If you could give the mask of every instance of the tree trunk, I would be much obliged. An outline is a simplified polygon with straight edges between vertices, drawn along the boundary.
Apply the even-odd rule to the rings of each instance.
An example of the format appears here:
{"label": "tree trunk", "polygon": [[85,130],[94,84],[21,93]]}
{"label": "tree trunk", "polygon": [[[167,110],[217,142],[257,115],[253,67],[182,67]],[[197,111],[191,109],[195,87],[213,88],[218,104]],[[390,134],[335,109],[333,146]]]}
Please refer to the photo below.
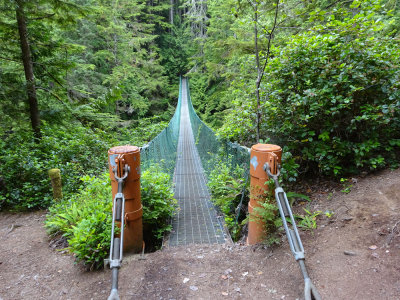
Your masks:
{"label": "tree trunk", "polygon": [[260,111],[261,107],[260,92],[261,74],[262,72],[260,66],[260,61],[258,45],[258,30],[257,26],[258,18],[258,10],[257,1],[254,8],[254,30],[255,54],[257,70],[256,91],[257,104],[256,113],[256,142],[259,143],[260,139],[260,125],[261,113]]}
{"label": "tree trunk", "polygon": [[26,82],[26,88],[28,97],[28,101],[30,110],[30,115],[31,123],[35,138],[36,141],[40,140],[41,136],[40,125],[40,120],[38,104],[35,85],[35,80],[33,70],[33,65],[31,56],[31,52],[28,40],[28,36],[26,20],[23,8],[23,1],[17,1],[16,16],[18,27],[19,34],[20,38],[20,44],[22,55],[22,59],[24,67]]}
{"label": "tree trunk", "polygon": [[174,0],[170,0],[170,6],[171,4],[170,11],[170,24],[173,25],[174,23]]}
{"label": "tree trunk", "polygon": [[271,31],[269,32],[268,39],[267,51],[264,63],[261,67],[258,45],[258,29],[257,25],[258,21],[258,10],[257,1],[254,7],[254,25],[255,47],[255,53],[257,70],[256,91],[257,102],[256,117],[256,134],[257,144],[260,140],[260,135],[261,113],[260,86],[264,75],[265,69],[269,60],[270,56],[271,47],[271,43],[277,24],[279,5],[280,0],[276,0],[275,7],[275,11],[274,22]]}

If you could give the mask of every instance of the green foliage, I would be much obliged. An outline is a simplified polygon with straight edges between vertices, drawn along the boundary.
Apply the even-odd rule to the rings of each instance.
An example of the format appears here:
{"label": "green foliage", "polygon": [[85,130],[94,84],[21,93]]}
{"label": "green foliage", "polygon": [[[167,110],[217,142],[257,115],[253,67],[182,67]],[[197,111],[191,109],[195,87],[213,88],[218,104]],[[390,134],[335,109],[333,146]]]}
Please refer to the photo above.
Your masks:
{"label": "green foliage", "polygon": [[311,168],[315,166],[323,173],[337,175],[356,171],[360,168],[378,168],[395,159],[393,141],[398,139],[400,126],[398,81],[400,73],[397,67],[400,54],[398,44],[388,37],[377,37],[375,32],[379,31],[381,24],[374,20],[374,14],[370,7],[363,7],[359,14],[352,16],[350,12],[339,10],[330,16],[328,22],[323,26],[317,26],[309,31],[294,37],[273,61],[268,65],[269,79],[265,93],[269,95],[269,99],[264,108],[266,120],[263,124],[264,131],[275,140],[287,145],[292,152]]}
{"label": "green foliage", "polygon": [[[212,195],[211,200],[221,211],[224,215],[225,222],[234,240],[240,239],[240,230],[243,224],[241,221],[245,218],[244,213],[237,222],[236,218],[237,214],[236,209],[240,202],[242,195],[244,182],[243,175],[243,169],[236,167],[233,171],[224,162],[220,161],[215,164],[215,167],[209,176],[208,185]],[[247,196],[245,196],[246,200],[242,205],[246,205],[248,201]]]}
{"label": "green foliage", "polygon": [[111,209],[112,211],[111,185],[108,173],[104,173],[99,178],[87,176],[81,178],[85,186],[76,194],[70,197],[54,204],[49,210],[45,223],[48,233],[53,236],[62,235],[67,240],[69,245],[68,249],[75,255],[77,261],[83,261],[86,266],[90,269],[97,269],[103,266],[103,260],[107,255],[110,245],[111,228],[112,218]]}
{"label": "green foliage", "polygon": [[35,208],[45,208],[51,203],[52,199],[51,187],[47,172],[50,168],[59,168],[61,172],[63,185],[63,192],[66,196],[77,191],[80,185],[79,178],[87,174],[96,174],[105,168],[108,149],[113,141],[106,138],[105,133],[100,130],[90,130],[79,125],[73,126],[66,127],[43,126],[43,137],[39,144],[35,143],[31,133],[22,128],[13,131],[1,132],[0,149],[0,172],[4,185],[0,191],[4,201],[0,204],[0,208],[10,208],[18,210],[23,210]]}
{"label": "green foliage", "polygon": [[188,30],[189,29],[182,25],[179,26],[172,26],[170,32],[162,34],[159,38],[160,47],[160,51],[162,59],[162,63],[169,78],[171,82],[174,82],[178,76],[187,73],[188,61],[191,43],[187,43],[190,36]]}
{"label": "green foliage", "polygon": [[81,177],[87,175],[97,175],[104,171],[107,166],[107,152],[110,147],[119,144],[130,144],[142,146],[150,141],[166,126],[166,122],[153,122],[160,119],[155,117],[132,122],[125,127],[118,129],[107,129],[107,131],[96,128],[90,129],[77,122],[68,124],[64,122],[57,125],[51,125],[45,122],[42,129],[43,136],[39,144],[35,143],[31,133],[23,128],[13,127],[9,130],[0,130],[0,134],[3,138],[0,142],[0,177],[3,183],[0,187],[0,209],[24,210],[48,207],[52,202],[52,193],[47,171],[52,168],[59,168],[61,172],[64,197],[68,197],[72,194],[77,192],[82,184]]}
{"label": "green foliage", "polygon": [[[82,262],[90,269],[97,269],[103,267],[103,261],[109,253],[112,221],[112,205],[111,185],[108,172],[97,177],[85,176],[81,178],[84,185],[77,193],[54,204],[49,210],[45,223],[48,234],[54,237],[61,235],[67,240],[69,251],[75,255],[77,262]],[[172,229],[168,222],[176,209],[176,200],[174,199],[169,175],[164,173],[155,165],[143,173],[141,179],[141,187],[143,211],[143,224],[146,231],[145,239],[153,242],[161,239],[164,233]]]}
{"label": "green foliage", "polygon": [[309,230],[316,229],[317,227],[317,222],[316,224],[317,217],[323,212],[319,211],[315,211],[313,212],[304,208],[304,210],[306,214],[304,215],[295,215],[295,219],[299,220],[297,226],[302,229],[305,230]]}
{"label": "green foliage", "polygon": [[128,1],[124,0],[116,2],[112,1],[105,1],[95,4],[88,0],[82,1],[91,8],[88,17],[79,20],[77,30],[65,32],[66,39],[82,47],[80,52],[72,53],[70,59],[76,63],[76,68],[68,75],[68,82],[71,87],[70,97],[81,103],[95,103],[100,112],[114,113],[125,119],[136,119],[160,113],[167,107],[169,100],[166,96],[166,91],[168,84],[164,68],[161,64],[160,50],[158,44],[158,36],[154,29],[165,25],[162,15],[167,9],[162,3],[152,6],[141,0]]}
{"label": "green foliage", "polygon": [[280,240],[277,228],[278,230],[282,225],[282,221],[279,215],[279,210],[276,204],[273,196],[266,194],[264,201],[260,201],[260,207],[254,207],[254,213],[258,216],[250,216],[250,218],[254,218],[254,221],[264,224],[266,233],[267,233],[267,237],[265,243],[268,245],[279,244]]}
{"label": "green foliage", "polygon": [[173,192],[171,184],[170,175],[162,171],[158,165],[152,165],[141,175],[141,196],[143,207],[143,223],[153,238],[154,237],[160,240],[166,232],[170,231],[172,228],[168,221],[174,214],[177,208],[177,203],[173,196]]}
{"label": "green foliage", "polygon": [[345,178],[341,178],[340,181],[343,185],[343,189],[340,191],[347,194],[351,192],[351,188],[354,186],[348,181],[349,180]]}
{"label": "green foliage", "polygon": [[[325,11],[319,7],[314,9],[305,25],[308,29],[287,37],[284,43],[277,44],[272,47],[273,57],[267,65],[265,72],[265,80],[261,85],[261,95],[264,100],[260,108],[262,112],[261,136],[269,138],[270,142],[285,146],[285,151],[291,153],[290,161],[292,173],[285,178],[294,181],[298,175],[299,166],[303,174],[308,171],[336,176],[343,174],[356,173],[362,170],[373,170],[389,164],[397,165],[399,157],[400,117],[400,72],[398,67],[400,60],[399,40],[385,34],[386,25],[380,17],[388,15],[378,1],[353,1],[349,7],[339,4]],[[249,139],[254,141],[256,104],[247,77],[253,65],[253,60],[243,64],[243,75],[236,77],[229,87],[233,107],[226,116],[224,124],[218,132],[221,136],[247,143]]]}
{"label": "green foliage", "polygon": [[286,195],[289,201],[290,205],[294,205],[293,204],[296,199],[302,199],[302,200],[310,202],[312,200],[309,197],[303,194],[292,192],[287,192]]}

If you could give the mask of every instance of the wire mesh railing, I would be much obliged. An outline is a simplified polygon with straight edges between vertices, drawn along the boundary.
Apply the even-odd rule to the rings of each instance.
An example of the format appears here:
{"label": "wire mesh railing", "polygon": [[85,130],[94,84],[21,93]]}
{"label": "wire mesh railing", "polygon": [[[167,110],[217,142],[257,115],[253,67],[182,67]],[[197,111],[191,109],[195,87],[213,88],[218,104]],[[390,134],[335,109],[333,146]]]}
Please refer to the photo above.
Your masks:
{"label": "wire mesh railing", "polygon": [[179,136],[181,114],[182,88],[182,79],[180,78],[179,96],[177,106],[175,112],[168,125],[168,126],[146,145],[141,148],[141,167],[142,173],[153,164],[158,164],[162,170],[169,174],[173,177],[176,162],[177,152],[177,148]]}
{"label": "wire mesh railing", "polygon": [[238,166],[244,170],[243,178],[248,177],[248,168],[250,157],[249,149],[236,143],[221,140],[215,135],[214,131],[203,122],[196,113],[191,100],[188,79],[187,82],[188,106],[191,124],[195,141],[195,143],[201,159],[203,167],[208,178],[210,174],[215,168],[217,163],[221,160],[233,170]]}

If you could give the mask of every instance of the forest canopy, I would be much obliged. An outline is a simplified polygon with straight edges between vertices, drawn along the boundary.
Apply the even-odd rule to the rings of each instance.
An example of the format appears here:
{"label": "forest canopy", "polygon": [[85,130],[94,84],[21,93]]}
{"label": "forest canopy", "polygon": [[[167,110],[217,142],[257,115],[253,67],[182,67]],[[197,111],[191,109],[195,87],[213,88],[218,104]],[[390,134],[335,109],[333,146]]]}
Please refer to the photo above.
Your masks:
{"label": "forest canopy", "polygon": [[220,137],[248,146],[258,142],[277,143],[285,149],[284,167],[290,173],[289,180],[296,180],[299,172],[340,177],[387,166],[398,167],[400,144],[400,37],[400,9],[396,0],[315,0],[307,1],[285,0],[194,0],[188,1],[94,0],[0,0],[0,170],[0,208],[28,209],[46,207],[52,202],[47,169],[60,168],[63,175],[64,195],[72,195],[82,187],[82,177],[99,175],[106,169],[108,148],[118,144],[131,144],[142,146],[159,133],[167,124],[174,112],[178,94],[179,75],[184,75],[190,78],[193,103],[199,115]]}

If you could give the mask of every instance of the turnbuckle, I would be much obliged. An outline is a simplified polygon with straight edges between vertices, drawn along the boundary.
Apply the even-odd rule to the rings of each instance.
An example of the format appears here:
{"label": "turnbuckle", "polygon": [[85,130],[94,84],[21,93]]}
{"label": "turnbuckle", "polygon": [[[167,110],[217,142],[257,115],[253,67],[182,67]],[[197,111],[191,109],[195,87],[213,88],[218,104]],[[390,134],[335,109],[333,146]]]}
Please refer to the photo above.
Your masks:
{"label": "turnbuckle", "polygon": [[[305,259],[304,248],[302,244],[298,230],[296,225],[294,217],[291,210],[290,205],[285,192],[282,187],[280,187],[278,178],[280,174],[279,168],[277,168],[277,174],[272,174],[271,171],[270,166],[267,161],[264,166],[264,169],[268,176],[268,177],[273,179],[275,183],[275,196],[283,224],[289,244],[291,250],[296,261],[298,261],[304,280],[305,284],[304,291],[305,296],[305,300],[321,300],[321,297],[316,288],[311,281],[308,274],[305,264]],[[287,221],[286,217],[290,218],[291,227],[290,229]]]}
{"label": "turnbuckle", "polygon": [[[110,256],[109,258],[110,268],[112,271],[112,285],[111,292],[107,300],[119,300],[118,287],[118,272],[122,262],[123,252],[124,223],[125,207],[125,198],[123,192],[123,182],[127,177],[130,171],[130,167],[126,164],[123,169],[123,173],[121,177],[118,176],[118,163],[113,169],[114,176],[118,183],[118,189],[113,201],[113,213],[111,235]],[[115,221],[120,222],[121,233],[119,237],[115,237]]]}

